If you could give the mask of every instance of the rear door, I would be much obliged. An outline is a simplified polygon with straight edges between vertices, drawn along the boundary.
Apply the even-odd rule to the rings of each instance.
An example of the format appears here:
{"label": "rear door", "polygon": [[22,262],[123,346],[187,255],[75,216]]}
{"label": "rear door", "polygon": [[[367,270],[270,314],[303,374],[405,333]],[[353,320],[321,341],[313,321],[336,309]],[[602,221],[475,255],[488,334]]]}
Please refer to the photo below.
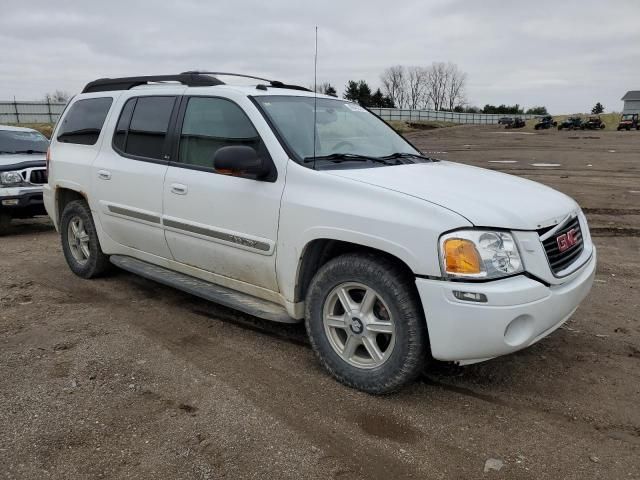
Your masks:
{"label": "rear door", "polygon": [[[238,103],[227,98],[194,96],[184,97],[176,128],[175,160],[170,163],[164,183],[164,221],[167,241],[175,260],[226,277],[274,291],[278,290],[275,271],[275,248],[277,237],[280,202],[284,186],[284,174],[276,170],[264,141],[267,135],[269,141],[276,141],[264,121],[249,100],[238,98]],[[253,147],[263,159],[271,164],[274,173],[267,179],[246,178],[219,173],[213,167],[213,156],[219,148],[232,145],[244,145]],[[252,122],[246,111],[256,115]],[[239,104],[242,100],[246,104],[242,109]]]}
{"label": "rear door", "polygon": [[113,138],[105,139],[110,145],[104,145],[93,165],[93,193],[97,199],[99,214],[104,231],[117,243],[150,254],[165,258],[171,257],[161,224],[163,182],[169,160],[167,134],[177,103],[178,95],[164,86],[161,93],[136,96],[128,96],[120,101],[120,114],[113,119]]}

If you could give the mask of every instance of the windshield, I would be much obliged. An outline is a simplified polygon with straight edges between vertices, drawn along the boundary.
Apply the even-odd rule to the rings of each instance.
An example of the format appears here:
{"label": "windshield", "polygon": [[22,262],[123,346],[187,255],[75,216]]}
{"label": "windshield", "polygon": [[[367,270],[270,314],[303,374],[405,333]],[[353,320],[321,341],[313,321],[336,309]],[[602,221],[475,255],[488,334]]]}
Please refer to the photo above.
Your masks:
{"label": "windshield", "polygon": [[24,131],[0,130],[0,154],[31,153],[46,153],[49,143],[45,136],[35,131]]}
{"label": "windshield", "polygon": [[[257,96],[255,98],[288,146],[296,155],[298,161],[347,153],[352,159],[357,156],[377,158],[397,154],[420,155],[420,153],[383,121],[360,106],[345,100],[307,97],[285,96]],[[315,137],[316,147],[314,153],[314,102],[317,102]]]}

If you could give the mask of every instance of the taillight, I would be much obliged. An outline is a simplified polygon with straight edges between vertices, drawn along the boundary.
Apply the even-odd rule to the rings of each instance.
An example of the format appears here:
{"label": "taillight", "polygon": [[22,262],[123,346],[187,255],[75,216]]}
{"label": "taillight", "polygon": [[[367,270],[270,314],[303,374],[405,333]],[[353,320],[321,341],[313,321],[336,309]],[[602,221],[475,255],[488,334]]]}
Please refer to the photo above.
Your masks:
{"label": "taillight", "polygon": [[49,166],[51,158],[50,149],[50,147],[48,147],[46,154],[46,167],[47,179],[49,175]]}

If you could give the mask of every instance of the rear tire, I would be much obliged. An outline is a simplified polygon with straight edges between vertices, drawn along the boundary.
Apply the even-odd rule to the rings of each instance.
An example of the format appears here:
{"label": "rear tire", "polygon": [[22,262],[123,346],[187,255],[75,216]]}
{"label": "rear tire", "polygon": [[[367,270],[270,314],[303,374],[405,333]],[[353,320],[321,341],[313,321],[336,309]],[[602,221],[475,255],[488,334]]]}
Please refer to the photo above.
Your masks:
{"label": "rear tire", "polygon": [[376,255],[355,253],[343,255],[333,259],[320,268],[312,280],[306,299],[306,329],[313,349],[320,361],[333,377],[345,385],[373,394],[386,394],[397,390],[416,379],[424,368],[428,350],[428,337],[425,319],[412,275],[387,258]]}
{"label": "rear tire", "polygon": [[98,277],[107,271],[110,265],[108,256],[102,252],[91,212],[86,202],[82,200],[76,200],[67,204],[63,211],[60,224],[61,239],[64,256],[72,272],[81,277],[87,279]]}

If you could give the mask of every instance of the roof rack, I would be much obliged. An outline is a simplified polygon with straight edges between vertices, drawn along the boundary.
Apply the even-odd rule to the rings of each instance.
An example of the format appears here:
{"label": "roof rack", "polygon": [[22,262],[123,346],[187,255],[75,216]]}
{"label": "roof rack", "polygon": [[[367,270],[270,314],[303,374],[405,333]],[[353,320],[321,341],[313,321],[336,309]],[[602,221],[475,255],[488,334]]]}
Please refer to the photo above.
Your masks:
{"label": "roof rack", "polygon": [[104,78],[93,81],[87,84],[81,93],[85,93],[120,90],[127,90],[140,85],[157,82],[163,82],[174,81],[189,86],[212,86],[225,84],[223,82],[211,76],[188,73],[174,75],[162,75],[133,77],[111,78]]}
{"label": "roof rack", "polygon": [[87,93],[120,90],[127,90],[142,85],[150,83],[167,82],[177,82],[187,86],[210,86],[223,85],[226,83],[211,75],[222,75],[249,78],[258,80],[268,82],[270,87],[277,88],[283,88],[306,91],[311,91],[304,87],[293,85],[288,85],[278,81],[270,80],[255,76],[240,74],[221,72],[211,72],[190,71],[179,74],[113,78],[104,78],[93,81],[87,84],[81,93]]}
{"label": "roof rack", "polygon": [[304,91],[312,91],[305,87],[296,85],[286,84],[280,81],[275,80],[271,80],[260,77],[250,75],[225,72],[199,71],[188,71],[186,72],[182,72],[182,74],[199,75],[215,75],[232,76],[253,79],[263,81],[268,83],[270,87],[275,88],[283,88]]}

